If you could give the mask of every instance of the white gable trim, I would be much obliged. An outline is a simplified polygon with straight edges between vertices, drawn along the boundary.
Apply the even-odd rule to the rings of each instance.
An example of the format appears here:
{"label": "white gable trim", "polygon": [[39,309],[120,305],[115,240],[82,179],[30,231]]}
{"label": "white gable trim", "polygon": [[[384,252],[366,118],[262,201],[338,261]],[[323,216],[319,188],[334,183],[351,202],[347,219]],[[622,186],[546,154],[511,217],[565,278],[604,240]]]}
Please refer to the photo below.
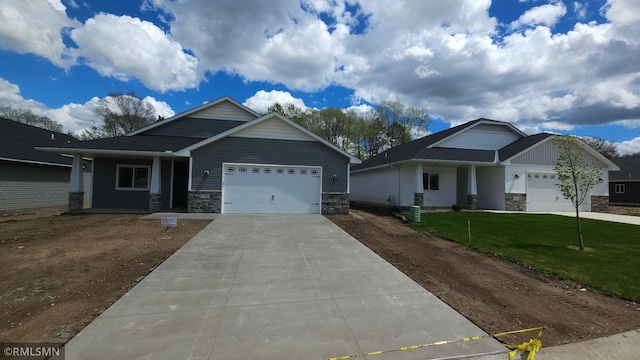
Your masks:
{"label": "white gable trim", "polygon": [[[578,140],[583,144],[586,151],[593,157],[604,165],[607,170],[612,171],[617,171],[621,169],[618,166],[606,157],[597,151],[580,139],[576,138]],[[515,159],[520,156],[532,150],[533,149],[553,140],[554,136],[552,135],[544,139],[516,154],[501,162],[503,165],[507,165],[511,164],[511,160]]]}
{"label": "white gable trim", "polygon": [[474,124],[450,135],[426,147],[430,148],[437,147],[444,143],[461,134],[467,132],[476,127],[483,124],[504,126],[509,130],[521,137],[526,137],[527,135],[521,131],[511,124],[506,122],[485,119],[481,119],[483,120],[478,121]]}
{"label": "white gable trim", "polygon": [[361,163],[361,160],[357,158],[345,151],[301,126],[277,113],[271,113],[252,121],[247,122],[229,130],[185,148],[179,151],[175,152],[175,156],[190,156],[191,151],[205,146],[229,136],[239,133],[244,130],[271,119],[278,119],[282,121],[309,136],[315,140],[321,143],[344,156],[350,159],[350,163],[355,164]]}
{"label": "white gable trim", "polygon": [[230,102],[242,110],[243,110],[250,114],[256,118],[259,118],[261,115],[241,104],[236,101],[228,96],[225,96],[220,98],[191,109],[183,112],[174,116],[144,127],[129,133],[125,136],[130,136],[138,134],[157,127],[162,126],[166,124],[200,111],[210,108],[219,104],[226,101]]}

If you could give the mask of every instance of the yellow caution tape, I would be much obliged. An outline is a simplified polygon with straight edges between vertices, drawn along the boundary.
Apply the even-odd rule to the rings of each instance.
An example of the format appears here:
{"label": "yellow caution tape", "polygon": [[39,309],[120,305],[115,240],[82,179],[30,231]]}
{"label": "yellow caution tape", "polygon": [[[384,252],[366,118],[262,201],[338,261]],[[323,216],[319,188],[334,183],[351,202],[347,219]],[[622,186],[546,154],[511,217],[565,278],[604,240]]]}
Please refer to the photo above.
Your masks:
{"label": "yellow caution tape", "polygon": [[394,349],[376,351],[359,354],[328,358],[327,360],[340,360],[384,354],[386,353],[418,349],[455,343],[479,340],[487,338],[495,338],[513,334],[534,331],[539,331],[538,336],[528,342],[515,346],[505,345],[512,350],[509,354],[510,360],[512,360],[517,351],[529,351],[530,353],[527,360],[535,360],[535,354],[542,346],[540,338],[544,330],[544,327],[537,327],[535,328],[523,329],[498,333],[490,335],[484,335],[461,338],[461,339],[441,341],[432,343],[402,347]]}

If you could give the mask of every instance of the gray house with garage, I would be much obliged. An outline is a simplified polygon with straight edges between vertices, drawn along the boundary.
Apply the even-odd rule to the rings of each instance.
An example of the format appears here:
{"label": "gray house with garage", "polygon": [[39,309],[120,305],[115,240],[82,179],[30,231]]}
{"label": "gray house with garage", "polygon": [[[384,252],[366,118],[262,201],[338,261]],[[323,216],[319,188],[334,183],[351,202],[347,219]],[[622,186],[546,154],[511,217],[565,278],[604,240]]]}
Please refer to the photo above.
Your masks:
{"label": "gray house with garage", "polygon": [[[351,200],[358,202],[380,204],[405,207],[415,205],[427,208],[450,207],[455,204],[471,209],[486,209],[537,212],[574,210],[570,201],[564,199],[557,186],[558,180],[554,170],[554,163],[558,158],[559,150],[552,140],[554,135],[546,133],[527,135],[509,123],[487,119],[477,119],[389,149],[353,167],[351,179],[352,185]],[[580,211],[604,211],[608,205],[609,195],[608,172],[618,170],[618,166],[586,144],[585,158],[600,169],[602,182],[594,187],[582,206]]]}
{"label": "gray house with garage", "polygon": [[[71,211],[83,210],[80,200],[88,189],[91,193],[91,208],[114,209],[154,212],[167,210],[176,211],[226,213],[308,213],[343,214],[348,213],[351,165],[361,163],[358,159],[281,115],[274,113],[262,116],[228,97],[224,97],[122,136],[88,141],[60,146],[41,147],[40,150],[72,155],[74,160],[70,183],[69,202]],[[76,169],[82,158],[93,158],[92,187],[86,189]]]}

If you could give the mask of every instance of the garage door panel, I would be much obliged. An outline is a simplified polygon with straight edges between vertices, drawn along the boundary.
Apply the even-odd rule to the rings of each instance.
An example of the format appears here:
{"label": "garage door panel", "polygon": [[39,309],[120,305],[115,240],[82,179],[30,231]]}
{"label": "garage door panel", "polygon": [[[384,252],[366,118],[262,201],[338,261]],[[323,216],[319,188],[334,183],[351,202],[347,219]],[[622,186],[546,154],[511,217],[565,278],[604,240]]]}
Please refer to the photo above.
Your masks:
{"label": "garage door panel", "polygon": [[[559,182],[555,173],[543,173],[529,172],[527,175],[527,211],[536,212],[543,212],[552,211],[563,212],[576,211],[571,201],[564,198],[560,190],[557,185]],[[580,211],[587,211],[590,207],[587,198],[580,208]]]}
{"label": "garage door panel", "polygon": [[265,165],[225,165],[225,171],[223,177],[223,213],[320,213],[321,181],[319,168]]}

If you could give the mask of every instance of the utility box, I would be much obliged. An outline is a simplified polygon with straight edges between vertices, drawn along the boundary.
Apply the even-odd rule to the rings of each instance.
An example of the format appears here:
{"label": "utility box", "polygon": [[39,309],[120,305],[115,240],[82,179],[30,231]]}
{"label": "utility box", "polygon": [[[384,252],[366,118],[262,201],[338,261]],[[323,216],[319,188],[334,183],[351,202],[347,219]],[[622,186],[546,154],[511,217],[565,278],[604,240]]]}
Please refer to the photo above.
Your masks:
{"label": "utility box", "polygon": [[410,220],[413,222],[420,222],[421,220],[421,210],[420,206],[414,205],[412,206],[410,206]]}

